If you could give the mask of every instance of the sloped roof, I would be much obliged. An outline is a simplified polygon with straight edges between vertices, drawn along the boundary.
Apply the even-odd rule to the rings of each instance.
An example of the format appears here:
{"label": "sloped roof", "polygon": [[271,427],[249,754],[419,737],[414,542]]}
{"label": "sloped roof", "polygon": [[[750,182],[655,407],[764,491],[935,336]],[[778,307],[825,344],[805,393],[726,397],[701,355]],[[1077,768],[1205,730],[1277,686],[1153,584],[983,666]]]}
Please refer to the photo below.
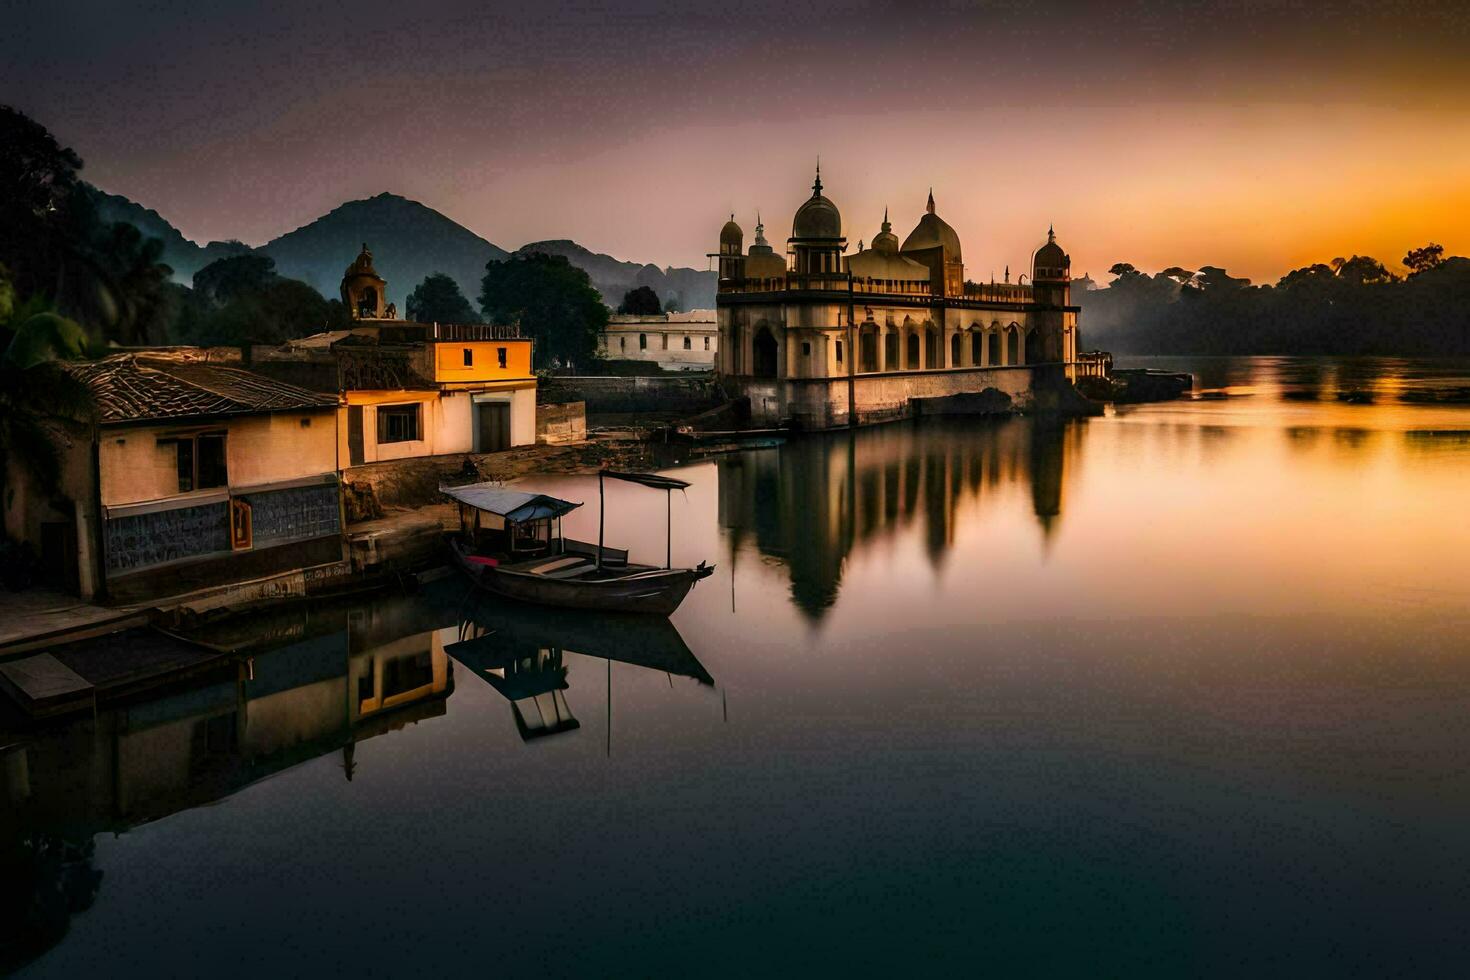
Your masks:
{"label": "sloped roof", "polygon": [[101,423],[131,422],[254,414],[280,411],[336,407],[337,396],[314,392],[239,368],[210,363],[199,358],[159,353],[123,353],[88,362],[74,362],[65,366],[91,389]]}
{"label": "sloped roof", "polygon": [[581,502],[570,502],[544,494],[508,489],[489,483],[453,487],[440,487],[441,492],[455,500],[481,510],[496,514],[514,522],[523,522],[560,516],[581,506]]}

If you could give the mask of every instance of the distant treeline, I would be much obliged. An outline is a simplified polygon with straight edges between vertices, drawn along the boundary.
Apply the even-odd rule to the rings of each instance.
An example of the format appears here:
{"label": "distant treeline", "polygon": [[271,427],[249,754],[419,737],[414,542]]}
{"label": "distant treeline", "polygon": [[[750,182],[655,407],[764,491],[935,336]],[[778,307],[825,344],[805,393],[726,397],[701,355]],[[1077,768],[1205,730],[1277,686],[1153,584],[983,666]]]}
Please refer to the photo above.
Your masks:
{"label": "distant treeline", "polygon": [[1444,256],[1442,247],[1433,243],[1410,251],[1402,260],[1409,273],[1399,277],[1373,257],[1355,256],[1293,270],[1274,285],[1255,285],[1210,265],[1194,271],[1175,266],[1151,275],[1123,262],[1108,270],[1116,278],[1105,288],[1093,288],[1088,280],[1074,281],[1073,302],[1082,307],[1082,346],[1127,354],[1321,354],[1354,355],[1470,355],[1470,258]]}

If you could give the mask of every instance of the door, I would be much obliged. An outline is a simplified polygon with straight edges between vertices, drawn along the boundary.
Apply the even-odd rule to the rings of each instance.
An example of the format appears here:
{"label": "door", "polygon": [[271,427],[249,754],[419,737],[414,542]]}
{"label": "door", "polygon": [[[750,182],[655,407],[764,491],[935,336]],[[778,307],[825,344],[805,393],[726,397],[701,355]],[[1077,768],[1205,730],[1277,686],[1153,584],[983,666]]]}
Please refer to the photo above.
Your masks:
{"label": "door", "polygon": [[495,452],[511,448],[510,404],[506,402],[482,402],[476,404],[477,420],[477,430],[476,435],[477,451],[482,453]]}
{"label": "door", "polygon": [[358,466],[364,464],[363,406],[348,406],[348,434],[349,466]]}

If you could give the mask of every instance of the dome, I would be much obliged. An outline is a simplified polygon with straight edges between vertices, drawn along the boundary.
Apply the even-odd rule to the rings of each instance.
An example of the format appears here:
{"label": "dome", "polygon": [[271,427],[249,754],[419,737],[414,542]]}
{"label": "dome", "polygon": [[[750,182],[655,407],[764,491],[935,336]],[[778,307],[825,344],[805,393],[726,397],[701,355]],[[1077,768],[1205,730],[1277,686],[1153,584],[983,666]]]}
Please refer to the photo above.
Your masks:
{"label": "dome", "polygon": [[955,230],[936,214],[933,196],[931,190],[926,208],[926,212],[903,243],[901,251],[908,252],[940,247],[948,253],[947,259],[957,261],[962,258],[959,238]]}
{"label": "dome", "polygon": [[1058,278],[1066,278],[1069,272],[1070,258],[1056,241],[1053,229],[1049,229],[1047,242],[1035,251],[1033,258],[1033,279]]}
{"label": "dome", "polygon": [[818,170],[811,197],[799,207],[793,219],[792,239],[814,239],[837,240],[842,238],[840,213],[834,204],[828,199],[821,195],[822,187]]}
{"label": "dome", "polygon": [[897,236],[892,233],[887,208],[885,208],[885,213],[880,232],[872,241],[872,250],[886,254],[896,254],[900,248]]}
{"label": "dome", "polygon": [[730,218],[724,225],[720,233],[720,245],[733,245],[739,248],[743,242],[743,229],[735,222],[733,213]]}
{"label": "dome", "polygon": [[344,273],[344,278],[359,276],[369,276],[375,278],[380,278],[373,267],[372,260],[372,255],[366,243],[363,243],[361,252]]}
{"label": "dome", "polygon": [[764,235],[764,227],[758,215],[754,241],[749,250],[745,265],[746,278],[757,279],[778,277],[786,274],[787,270],[784,258],[776,255]]}

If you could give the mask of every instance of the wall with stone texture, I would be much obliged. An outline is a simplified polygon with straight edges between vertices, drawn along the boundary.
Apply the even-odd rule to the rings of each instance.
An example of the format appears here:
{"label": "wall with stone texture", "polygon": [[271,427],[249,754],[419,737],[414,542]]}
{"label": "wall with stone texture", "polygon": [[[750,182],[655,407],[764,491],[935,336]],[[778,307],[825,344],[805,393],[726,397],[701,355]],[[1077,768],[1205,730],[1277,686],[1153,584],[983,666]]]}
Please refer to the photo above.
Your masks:
{"label": "wall with stone texture", "polygon": [[[1028,366],[998,368],[899,372],[855,376],[854,395],[860,424],[908,417],[913,414],[911,399],[942,397],[959,394],[976,394],[992,388],[1009,396],[1017,410],[1031,407],[1034,369]],[[787,417],[800,428],[821,429],[847,425],[848,385],[847,378],[772,380],[741,379],[731,385],[750,398],[752,425],[772,425]]]}

